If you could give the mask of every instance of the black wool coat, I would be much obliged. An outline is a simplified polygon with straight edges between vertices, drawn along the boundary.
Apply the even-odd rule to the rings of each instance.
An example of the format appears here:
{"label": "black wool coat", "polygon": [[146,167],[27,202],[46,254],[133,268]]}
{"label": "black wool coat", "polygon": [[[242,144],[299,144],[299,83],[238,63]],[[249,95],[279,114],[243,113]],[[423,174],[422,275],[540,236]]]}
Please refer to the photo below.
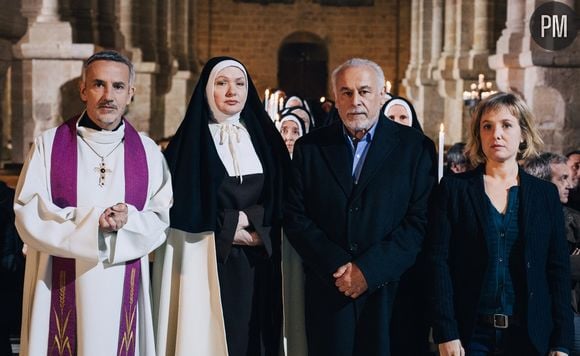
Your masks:
{"label": "black wool coat", "polygon": [[[321,356],[360,355],[389,355],[389,321],[397,283],[402,273],[412,265],[421,246],[426,229],[428,201],[435,179],[433,142],[416,130],[390,121],[381,114],[358,183],[354,184],[352,176],[352,152],[345,139],[341,121],[320,129],[298,140],[294,150],[292,175],[285,207],[284,229],[290,241],[305,263],[305,292],[306,324],[309,354]],[[362,271],[368,284],[368,291],[354,301],[338,291],[332,276],[336,269],[348,262],[354,262]]]}

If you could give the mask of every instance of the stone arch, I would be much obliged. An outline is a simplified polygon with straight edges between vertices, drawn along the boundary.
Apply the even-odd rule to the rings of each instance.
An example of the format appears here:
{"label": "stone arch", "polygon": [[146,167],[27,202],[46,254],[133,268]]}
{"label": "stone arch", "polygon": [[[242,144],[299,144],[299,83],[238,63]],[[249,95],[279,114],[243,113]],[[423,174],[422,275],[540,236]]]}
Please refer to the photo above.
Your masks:
{"label": "stone arch", "polygon": [[314,100],[327,95],[328,69],[328,50],[326,44],[320,37],[315,34],[308,32],[299,31],[291,34],[284,39],[281,44],[278,53],[278,82],[280,87],[289,95],[298,95],[305,98]]}

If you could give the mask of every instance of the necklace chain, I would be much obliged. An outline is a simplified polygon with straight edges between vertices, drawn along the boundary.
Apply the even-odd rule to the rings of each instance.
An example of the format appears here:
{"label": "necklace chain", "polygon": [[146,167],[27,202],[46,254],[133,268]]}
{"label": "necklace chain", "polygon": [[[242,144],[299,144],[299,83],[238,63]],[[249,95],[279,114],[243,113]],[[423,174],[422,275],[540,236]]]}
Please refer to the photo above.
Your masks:
{"label": "necklace chain", "polygon": [[84,143],[100,158],[101,158],[101,161],[104,161],[104,159],[111,155],[111,154],[123,143],[124,139],[123,137],[120,142],[107,154],[103,156],[104,155],[101,155],[88,143],[82,135],[79,135],[79,136]]}
{"label": "necklace chain", "polygon": [[82,135],[78,135],[81,139],[101,160],[99,166],[94,169],[99,175],[99,186],[103,187],[105,184],[106,173],[112,173],[112,170],[107,168],[105,163],[105,159],[113,153],[123,142],[124,138],[107,154],[103,156],[98,153],[85,139]]}

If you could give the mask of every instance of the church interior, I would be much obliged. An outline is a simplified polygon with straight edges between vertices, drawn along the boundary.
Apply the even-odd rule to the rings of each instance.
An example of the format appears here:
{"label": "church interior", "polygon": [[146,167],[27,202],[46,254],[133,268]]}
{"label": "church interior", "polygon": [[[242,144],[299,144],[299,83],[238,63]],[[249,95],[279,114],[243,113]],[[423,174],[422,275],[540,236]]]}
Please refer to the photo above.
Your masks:
{"label": "church interior", "polygon": [[[369,58],[382,66],[393,94],[406,97],[413,103],[427,135],[436,141],[441,122],[445,125],[446,145],[465,140],[474,100],[467,100],[483,74],[484,90],[514,91],[524,97],[536,116],[547,150],[564,153],[580,146],[580,121],[575,117],[580,110],[580,42],[578,38],[567,48],[556,51],[545,50],[535,43],[530,33],[529,20],[535,8],[545,1],[537,0],[411,0],[175,0],[159,1],[105,0],[85,2],[66,0],[0,0],[0,120],[2,127],[0,160],[5,169],[22,163],[34,137],[80,111],[84,107],[77,94],[83,59],[102,49],[115,49],[129,56],[137,68],[136,93],[127,115],[137,128],[154,139],[171,136],[181,121],[201,67],[211,57],[225,55],[237,58],[246,65],[259,91],[275,88],[315,101],[323,96],[332,98],[330,74],[336,66],[351,57]],[[580,8],[580,0],[565,0],[571,8]],[[479,95],[481,84],[473,93]]]}
{"label": "church interior", "polygon": [[[22,164],[35,137],[84,109],[78,93],[83,60],[103,49],[114,49],[129,57],[136,67],[136,92],[126,116],[137,129],[156,140],[171,137],[183,119],[188,102],[202,67],[213,56],[231,56],[244,62],[260,94],[278,89],[305,98],[315,106],[323,97],[332,99],[331,74],[333,69],[349,58],[358,57],[373,60],[381,66],[390,85],[390,93],[408,98],[414,106],[426,135],[436,143],[442,123],[445,131],[445,147],[466,140],[472,112],[477,102],[491,91],[512,91],[522,96],[533,111],[544,142],[544,150],[563,154],[580,148],[580,40],[578,34],[568,47],[558,50],[546,50],[535,42],[530,30],[530,17],[545,0],[119,0],[75,1],[71,0],[0,0],[0,178],[14,188]],[[560,0],[565,4],[580,14],[580,0]]]}

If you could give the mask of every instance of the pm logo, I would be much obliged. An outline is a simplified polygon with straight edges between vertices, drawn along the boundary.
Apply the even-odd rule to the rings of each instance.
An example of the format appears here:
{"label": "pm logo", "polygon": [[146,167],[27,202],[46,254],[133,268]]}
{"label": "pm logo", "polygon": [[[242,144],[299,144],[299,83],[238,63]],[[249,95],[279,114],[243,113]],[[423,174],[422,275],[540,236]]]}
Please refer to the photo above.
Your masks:
{"label": "pm logo", "polygon": [[580,21],[573,9],[565,4],[555,1],[551,1],[543,4],[535,10],[530,21],[530,29],[532,37],[537,44],[544,49],[552,51],[564,49],[569,46],[573,42],[577,35],[577,31],[580,27],[579,22]]}

